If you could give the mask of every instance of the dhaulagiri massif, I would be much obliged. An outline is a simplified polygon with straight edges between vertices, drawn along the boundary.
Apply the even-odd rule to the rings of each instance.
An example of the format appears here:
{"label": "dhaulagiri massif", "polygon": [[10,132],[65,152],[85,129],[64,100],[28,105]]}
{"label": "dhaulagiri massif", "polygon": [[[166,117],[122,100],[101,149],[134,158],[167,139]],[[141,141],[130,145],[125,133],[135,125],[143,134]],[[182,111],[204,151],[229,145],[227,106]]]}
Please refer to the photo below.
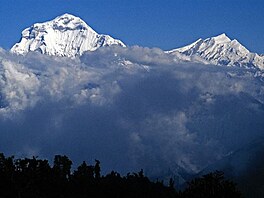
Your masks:
{"label": "dhaulagiri massif", "polygon": [[12,47],[10,52],[0,48],[0,150],[9,155],[27,155],[52,156],[59,152],[70,156],[73,161],[84,160],[87,155],[100,159],[107,170],[116,169],[121,172],[143,168],[146,174],[155,179],[174,175],[176,184],[184,183],[192,175],[216,169],[223,170],[238,181],[242,187],[256,197],[263,197],[261,193],[262,186],[252,179],[249,174],[262,175],[261,166],[263,160],[264,114],[264,57],[247,49],[235,39],[231,39],[225,34],[205,39],[200,39],[187,46],[166,51],[160,49],[135,46],[128,46],[123,42],[108,35],[98,34],[80,18],[69,14],[65,14],[47,22],[35,24],[23,31],[21,40]]}
{"label": "dhaulagiri massif", "polygon": [[[123,42],[108,35],[100,34],[97,33],[80,18],[69,14],[63,14],[48,22],[34,24],[30,27],[23,30],[20,42],[15,44],[11,49],[11,52],[18,54],[25,54],[31,51],[38,51],[41,53],[51,55],[73,57],[81,55],[86,51],[93,51],[101,47],[113,45],[126,46]],[[256,53],[252,53],[235,39],[232,40],[224,33],[217,36],[205,39],[200,39],[189,45],[168,51],[165,52],[174,55],[185,61],[194,61],[209,64],[231,66],[248,67],[246,68],[255,67],[260,69],[264,69],[264,57]]]}

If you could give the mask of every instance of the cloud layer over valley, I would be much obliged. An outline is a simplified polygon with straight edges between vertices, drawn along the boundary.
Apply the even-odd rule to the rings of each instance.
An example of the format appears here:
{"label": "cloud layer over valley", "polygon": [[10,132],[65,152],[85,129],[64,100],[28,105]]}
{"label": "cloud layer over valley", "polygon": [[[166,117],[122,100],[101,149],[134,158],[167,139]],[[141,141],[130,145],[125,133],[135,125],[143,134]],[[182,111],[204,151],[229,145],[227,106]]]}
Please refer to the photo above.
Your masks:
{"label": "cloud layer over valley", "polygon": [[66,154],[77,164],[83,160],[90,162],[96,158],[102,160],[103,168],[107,170],[114,169],[125,173],[132,170],[143,168],[150,175],[157,175],[168,170],[183,170],[189,173],[196,173],[255,140],[264,136],[264,85],[262,72],[258,70],[181,62],[177,57],[166,53],[159,49],[152,49],[135,46],[125,48],[114,46],[99,49],[94,52],[86,52],[79,58],[73,59],[48,56],[33,52],[23,56],[12,55],[4,50],[0,50],[0,150],[7,154],[14,154],[18,156],[30,156],[35,155],[50,158],[55,154]]}

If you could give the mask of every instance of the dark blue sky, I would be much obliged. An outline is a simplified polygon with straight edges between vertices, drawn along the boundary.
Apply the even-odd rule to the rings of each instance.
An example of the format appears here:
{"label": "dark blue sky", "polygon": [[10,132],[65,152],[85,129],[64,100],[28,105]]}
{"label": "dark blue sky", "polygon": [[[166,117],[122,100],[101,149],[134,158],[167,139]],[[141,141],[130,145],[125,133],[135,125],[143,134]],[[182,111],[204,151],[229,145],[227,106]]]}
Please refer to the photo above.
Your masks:
{"label": "dark blue sky", "polygon": [[235,38],[238,40],[251,51],[260,53],[264,53],[264,1],[260,0],[193,0],[131,0],[129,1],[123,0],[23,0],[0,0],[0,46],[8,50],[14,43],[19,41],[22,30],[36,22],[43,22],[52,19],[57,16],[67,12],[81,17],[93,28],[99,33],[109,34],[116,38],[120,39],[129,45],[137,45],[149,47],[158,47],[165,50],[183,46],[192,42],[199,38],[205,38],[217,35],[225,32],[231,39]]}

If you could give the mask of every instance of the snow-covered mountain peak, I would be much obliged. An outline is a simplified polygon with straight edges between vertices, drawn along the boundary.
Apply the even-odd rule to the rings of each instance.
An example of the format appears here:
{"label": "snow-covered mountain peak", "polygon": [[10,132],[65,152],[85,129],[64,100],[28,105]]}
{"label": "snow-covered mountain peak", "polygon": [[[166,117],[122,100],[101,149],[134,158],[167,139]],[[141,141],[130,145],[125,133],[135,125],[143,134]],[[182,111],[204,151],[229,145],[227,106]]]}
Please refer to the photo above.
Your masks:
{"label": "snow-covered mountain peak", "polygon": [[239,42],[235,39],[231,41],[230,44],[231,47],[236,49],[240,51],[241,52],[245,53],[246,54],[251,52]]}
{"label": "snow-covered mountain peak", "polygon": [[64,24],[67,24],[72,21],[76,23],[77,21],[77,23],[81,22],[82,23],[86,23],[81,19],[80,18],[68,13],[64,13],[66,14],[61,14],[63,15],[57,17],[52,21],[61,22]]}
{"label": "snow-covered mountain peak", "polygon": [[34,24],[30,27],[25,29],[22,33],[22,37],[20,42],[15,44],[11,49],[11,52],[18,54],[25,54],[31,51],[38,51],[44,54],[60,56],[74,57],[81,54],[86,51],[93,51],[103,46],[118,45],[125,47],[125,45],[122,41],[115,39],[108,35],[103,35],[97,33],[80,18],[66,13],[50,21],[42,23],[38,23]]}
{"label": "snow-covered mountain peak", "polygon": [[69,30],[81,29],[85,30],[86,29],[90,29],[91,31],[95,31],[87,25],[83,20],[78,17],[65,13],[67,14],[64,14],[55,18],[52,22],[54,24],[52,24],[54,29],[57,29],[61,31],[65,31],[71,29]]}
{"label": "snow-covered mountain peak", "polygon": [[[198,57],[211,64],[229,66],[236,66],[249,68],[253,67],[255,68],[264,69],[264,57],[259,55],[255,53],[252,53],[247,49],[240,43],[235,39],[232,40],[224,33],[217,36],[205,39],[199,39],[193,43],[184,47],[179,48],[166,52],[173,55],[179,56],[179,53],[188,56],[197,58]],[[192,60],[193,58],[189,59]]]}
{"label": "snow-covered mountain peak", "polygon": [[214,40],[214,42],[218,44],[222,43],[226,43],[231,41],[231,39],[224,33],[223,33],[219,35],[205,40],[205,41],[208,40]]}

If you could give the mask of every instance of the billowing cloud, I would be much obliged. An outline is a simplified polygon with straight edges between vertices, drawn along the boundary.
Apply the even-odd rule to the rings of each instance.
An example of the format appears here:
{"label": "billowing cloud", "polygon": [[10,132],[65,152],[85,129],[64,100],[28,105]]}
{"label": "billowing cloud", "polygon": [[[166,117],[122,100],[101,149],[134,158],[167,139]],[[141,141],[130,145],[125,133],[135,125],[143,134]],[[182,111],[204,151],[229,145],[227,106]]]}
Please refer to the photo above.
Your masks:
{"label": "billowing cloud", "polygon": [[189,173],[195,173],[263,135],[264,99],[264,86],[260,71],[247,70],[242,68],[222,67],[208,65],[185,63],[159,49],[152,49],[136,46],[127,48],[117,47],[109,47],[100,49],[94,52],[88,52],[76,59],[62,58],[42,55],[37,53],[30,53],[26,56],[16,56],[0,50],[0,129],[0,150],[8,154],[14,154],[19,156],[36,155],[49,158],[58,153],[69,155],[76,164],[83,160],[92,161],[96,158],[101,160],[105,170],[114,169],[123,172],[143,168],[150,175],[156,175],[168,170],[183,170]]}

